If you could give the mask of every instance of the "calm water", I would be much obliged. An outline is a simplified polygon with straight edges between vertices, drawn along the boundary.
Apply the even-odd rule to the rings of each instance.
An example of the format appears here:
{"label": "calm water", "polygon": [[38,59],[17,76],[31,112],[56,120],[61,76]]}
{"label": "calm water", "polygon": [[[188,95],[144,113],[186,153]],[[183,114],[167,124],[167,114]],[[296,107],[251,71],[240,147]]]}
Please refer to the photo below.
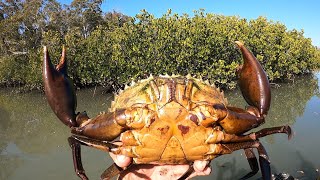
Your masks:
{"label": "calm water", "polygon": [[[73,170],[71,152],[66,139],[70,134],[69,129],[57,120],[49,107],[43,94],[36,93],[18,94],[11,93],[7,90],[0,90],[0,179],[9,180],[32,179],[36,180],[41,179],[53,180],[60,179],[78,179]],[[286,172],[300,179],[315,179],[320,175],[316,172],[320,169],[320,97],[319,92],[320,80],[320,73],[316,73],[315,76],[296,80],[291,84],[280,84],[280,87],[272,89],[273,102],[265,123],[261,128],[290,124],[296,133],[292,140],[288,141],[286,136],[281,134],[272,135],[261,139],[269,155],[273,173]],[[250,170],[242,151],[237,151],[230,155],[226,155],[218,158],[211,163],[213,172],[210,176],[198,179],[235,179],[244,175]],[[109,94],[102,94],[91,89],[78,92],[78,111],[86,110],[91,117],[106,109],[113,96]],[[99,179],[100,175],[112,162],[107,154],[91,148],[83,147],[82,151],[84,166],[88,176],[92,179]],[[230,104],[241,107],[246,105],[238,90],[226,93]],[[251,179],[260,179],[260,172]]]}

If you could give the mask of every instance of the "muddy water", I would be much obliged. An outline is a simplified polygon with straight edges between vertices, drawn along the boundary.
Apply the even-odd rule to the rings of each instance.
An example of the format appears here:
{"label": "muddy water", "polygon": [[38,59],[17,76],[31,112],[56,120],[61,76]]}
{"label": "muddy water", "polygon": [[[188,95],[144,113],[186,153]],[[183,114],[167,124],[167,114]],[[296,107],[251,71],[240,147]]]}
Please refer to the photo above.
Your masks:
{"label": "muddy water", "polygon": [[[12,93],[8,90],[0,90],[0,179],[9,180],[32,179],[36,180],[41,179],[53,180],[60,179],[77,180],[73,167],[71,153],[67,141],[70,134],[69,129],[57,120],[50,109],[43,95],[38,93],[16,94]],[[260,139],[267,151],[270,158],[272,171],[274,173],[287,172],[300,179],[316,179],[320,165],[320,129],[320,97],[319,93],[320,81],[320,72],[311,77],[307,77],[295,80],[294,83],[275,85],[272,90],[273,101],[265,124],[257,129],[290,124],[294,130],[295,134],[292,140],[288,141],[286,136],[281,134],[273,135]],[[218,158],[211,163],[214,172],[209,176],[198,179],[237,179],[251,170],[242,151],[237,151],[230,155],[226,155]],[[106,109],[113,96],[109,94],[102,94],[98,91],[92,89],[78,91],[78,111],[86,110],[90,117]],[[99,179],[100,175],[112,162],[107,154],[91,148],[83,147],[82,151],[84,166],[88,176],[92,179]],[[238,90],[226,93],[230,104],[243,108],[246,104]],[[261,176],[260,172],[251,179],[259,179]]]}

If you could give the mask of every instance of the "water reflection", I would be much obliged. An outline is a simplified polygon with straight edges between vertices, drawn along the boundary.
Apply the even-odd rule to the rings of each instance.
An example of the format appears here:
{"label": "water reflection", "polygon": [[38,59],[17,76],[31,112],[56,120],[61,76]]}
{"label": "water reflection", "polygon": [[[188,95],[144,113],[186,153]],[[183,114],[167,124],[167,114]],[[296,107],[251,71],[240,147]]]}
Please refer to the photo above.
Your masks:
{"label": "water reflection", "polygon": [[[0,179],[11,179],[23,179],[24,174],[17,174],[17,172],[24,171],[24,169],[30,169],[25,174],[29,174],[37,169],[30,168],[30,164],[37,164],[41,171],[42,167],[43,162],[47,167],[53,159],[62,159],[52,156],[58,152],[65,152],[61,157],[68,159],[66,164],[70,165],[69,171],[73,173],[73,170],[69,147],[67,143],[67,137],[70,136],[70,131],[68,127],[62,125],[56,118],[47,104],[46,100],[43,95],[38,93],[20,94],[16,94],[9,91],[2,90],[0,93],[0,108],[1,112],[0,117],[0,135],[1,139],[0,144],[0,160],[1,164],[0,175]],[[79,110],[89,109],[89,114],[98,114],[99,110],[104,110],[108,102],[102,97],[103,95],[93,97],[89,91],[81,91],[79,94]],[[39,179],[39,175],[33,174],[35,179]],[[47,179],[45,174],[43,174],[43,179]],[[62,175],[60,178],[53,178],[56,179],[64,179]],[[52,159],[46,160],[50,155]],[[59,161],[55,164],[59,166]],[[61,162],[66,162],[66,160],[62,160]]]}
{"label": "water reflection", "polygon": [[[73,172],[72,158],[70,150],[66,140],[70,133],[69,129],[56,119],[42,94],[36,93],[19,94],[11,93],[10,90],[0,90],[0,179],[78,179]],[[293,126],[296,135],[292,141],[287,141],[286,137],[279,135],[269,136],[261,140],[268,152],[272,163],[272,171],[276,173],[281,172],[288,172],[298,177],[315,179],[317,175],[315,170],[320,168],[320,159],[317,150],[320,146],[318,138],[320,134],[319,128],[320,124],[319,120],[320,112],[319,86],[320,81],[316,79],[320,77],[318,72],[314,76],[298,79],[292,84],[280,84],[280,87],[272,89],[272,104],[266,122],[261,128],[288,124]],[[250,169],[241,150],[230,155],[220,157],[212,162],[213,172],[209,177],[203,177],[199,179],[231,179],[242,176],[247,173]],[[102,94],[100,90],[89,89],[91,90],[82,90],[78,92],[78,111],[86,110],[91,117],[107,109],[113,96],[109,94]],[[89,148],[83,147],[83,160],[86,171],[91,179],[98,179],[103,170],[112,163],[105,153]],[[238,90],[225,93],[230,104],[239,107],[245,107],[246,104]],[[262,175],[257,175],[252,179],[257,179]],[[299,173],[301,170],[304,174]]]}

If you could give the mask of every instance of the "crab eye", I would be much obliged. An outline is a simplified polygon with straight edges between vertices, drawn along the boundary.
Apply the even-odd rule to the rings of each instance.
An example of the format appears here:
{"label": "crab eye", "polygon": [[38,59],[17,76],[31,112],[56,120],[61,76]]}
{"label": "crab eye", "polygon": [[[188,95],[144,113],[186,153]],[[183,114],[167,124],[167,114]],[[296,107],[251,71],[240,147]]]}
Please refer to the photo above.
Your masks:
{"label": "crab eye", "polygon": [[222,104],[214,104],[213,107],[214,109],[219,110],[224,110],[225,108],[226,107]]}

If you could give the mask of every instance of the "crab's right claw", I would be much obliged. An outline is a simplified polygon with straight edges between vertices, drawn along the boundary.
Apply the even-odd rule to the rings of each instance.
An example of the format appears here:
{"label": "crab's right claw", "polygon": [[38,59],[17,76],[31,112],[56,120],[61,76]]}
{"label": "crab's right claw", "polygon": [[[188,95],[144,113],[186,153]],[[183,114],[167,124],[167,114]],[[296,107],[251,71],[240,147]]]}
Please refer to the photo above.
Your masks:
{"label": "crab's right claw", "polygon": [[226,132],[234,134],[240,134],[244,133],[261,124],[265,122],[265,117],[267,114],[270,107],[271,97],[271,92],[270,88],[269,81],[265,72],[259,62],[250,51],[246,48],[242,42],[236,40],[236,43],[241,51],[243,57],[244,63],[238,71],[239,75],[239,84],[242,94],[246,101],[250,106],[246,110],[238,108],[232,107],[227,107],[228,111],[227,115],[220,123]]}
{"label": "crab's right claw", "polygon": [[266,115],[269,109],[271,100],[271,92],[270,88],[269,81],[265,72],[262,67],[258,61],[250,51],[244,46],[242,42],[236,40],[236,43],[241,51],[243,56],[244,62],[239,72],[239,85],[242,93],[247,103],[255,108],[259,111],[259,115],[263,117]]}
{"label": "crab's right claw", "polygon": [[59,119],[65,124],[70,127],[77,127],[75,111],[76,107],[76,101],[75,92],[73,87],[73,83],[72,83],[67,75],[67,66],[65,56],[65,50],[64,46],[59,64],[58,64],[55,69],[51,61],[46,47],[44,47],[44,51],[43,74],[43,78],[44,86],[46,97],[52,109]]}

